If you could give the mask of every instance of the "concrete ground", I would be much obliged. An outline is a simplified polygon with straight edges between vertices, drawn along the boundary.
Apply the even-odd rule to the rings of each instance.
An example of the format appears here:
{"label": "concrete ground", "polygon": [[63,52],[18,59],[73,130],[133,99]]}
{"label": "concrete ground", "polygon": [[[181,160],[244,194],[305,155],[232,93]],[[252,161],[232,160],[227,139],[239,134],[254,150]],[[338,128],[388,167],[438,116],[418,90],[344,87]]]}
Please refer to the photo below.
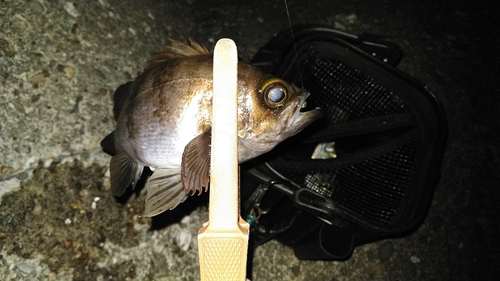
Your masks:
{"label": "concrete ground", "polygon": [[499,280],[498,220],[500,196],[498,128],[500,124],[498,79],[499,73],[498,30],[493,26],[500,10],[496,1],[486,4],[475,1],[348,1],[333,0],[303,1],[288,0],[289,20],[283,1],[125,1],[103,0],[95,1],[1,0],[0,8],[0,280],[199,280],[196,237],[198,229],[207,218],[206,207],[199,207],[176,223],[150,231],[153,221],[139,217],[143,209],[144,195],[131,197],[126,203],[116,201],[109,189],[108,155],[102,152],[98,142],[114,128],[111,95],[118,86],[134,78],[142,69],[150,54],[169,37],[182,40],[192,38],[212,49],[218,38],[229,37],[236,42],[242,60],[247,61],[275,34],[293,23],[321,23],[355,34],[366,32],[384,35],[395,40],[404,49],[404,58],[398,67],[427,85],[443,103],[449,122],[448,142],[442,165],[441,177],[425,222],[412,235],[359,246],[348,261],[301,261],[294,256],[292,250],[274,241],[258,247],[254,259],[253,280]]}

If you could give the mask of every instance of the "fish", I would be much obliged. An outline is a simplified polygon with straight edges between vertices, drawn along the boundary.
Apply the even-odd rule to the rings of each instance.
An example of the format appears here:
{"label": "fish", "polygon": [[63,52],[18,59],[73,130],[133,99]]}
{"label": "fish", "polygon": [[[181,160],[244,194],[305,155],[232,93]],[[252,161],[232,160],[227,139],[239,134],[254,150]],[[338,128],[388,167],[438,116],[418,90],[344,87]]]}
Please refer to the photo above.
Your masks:
{"label": "fish", "polygon": [[[143,217],[151,217],[176,207],[191,195],[200,194],[209,189],[212,103],[213,89],[213,57],[205,47],[190,39],[188,43],[170,39],[170,45],[165,45],[148,61],[144,70],[136,79],[119,86],[113,95],[113,116],[116,122],[115,130],[102,141],[101,146],[111,143],[111,148],[107,150],[115,153],[110,160],[110,179],[112,192],[116,196],[121,196],[130,186],[134,188],[146,166],[153,172],[145,186],[147,193]],[[264,73],[252,66],[243,62],[238,62],[237,95],[238,163],[242,163],[268,152],[284,140],[298,133],[323,114],[320,108],[305,110],[306,100],[310,93],[281,79]]]}

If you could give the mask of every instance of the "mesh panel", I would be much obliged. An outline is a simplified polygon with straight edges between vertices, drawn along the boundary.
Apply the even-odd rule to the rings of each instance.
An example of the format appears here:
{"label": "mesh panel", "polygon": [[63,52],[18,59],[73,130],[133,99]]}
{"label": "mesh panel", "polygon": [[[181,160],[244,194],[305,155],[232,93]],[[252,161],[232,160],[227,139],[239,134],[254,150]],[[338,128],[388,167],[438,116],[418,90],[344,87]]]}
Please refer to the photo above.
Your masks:
{"label": "mesh panel", "polygon": [[408,144],[396,150],[381,157],[371,159],[339,170],[338,175],[334,184],[334,189],[332,197],[342,207],[350,210],[361,215],[377,225],[385,225],[390,223],[396,214],[411,175],[416,148],[416,144]]}
{"label": "mesh panel", "polygon": [[282,158],[272,162],[272,166],[287,178],[332,199],[337,202],[339,207],[353,212],[374,224],[381,226],[389,224],[396,215],[409,180],[412,174],[417,144],[409,143],[381,156],[373,158],[336,170],[317,170],[309,172],[297,172],[301,169],[292,161],[280,161]]}
{"label": "mesh panel", "polygon": [[[329,170],[321,170],[309,165],[310,171],[298,162],[278,158],[271,162],[272,166],[286,178],[332,199],[343,209],[348,210],[375,225],[382,226],[390,224],[397,214],[410,179],[416,155],[417,143],[410,141],[404,141],[384,152],[369,156],[363,161],[341,167],[333,164]],[[310,51],[309,58],[302,66],[304,83],[305,88],[312,93],[308,100],[311,105],[321,107],[330,125],[368,118],[408,113],[402,101],[398,96],[377,83],[368,75],[337,60],[315,56],[313,51]],[[367,135],[352,136],[349,141],[367,142]],[[289,151],[290,155],[299,154],[293,151]],[[373,140],[368,139],[368,144]]]}
{"label": "mesh panel", "polygon": [[[373,79],[357,69],[352,68],[340,61],[318,57],[316,57],[314,63],[310,61],[303,65],[304,72],[303,77],[306,87],[312,94],[308,101],[311,100],[315,106],[319,106],[325,110],[326,117],[333,123],[337,123],[348,120],[357,120],[365,118],[382,116],[401,113],[405,113],[405,108],[403,103],[398,96],[379,85],[375,83]],[[314,57],[313,53],[310,57]]]}

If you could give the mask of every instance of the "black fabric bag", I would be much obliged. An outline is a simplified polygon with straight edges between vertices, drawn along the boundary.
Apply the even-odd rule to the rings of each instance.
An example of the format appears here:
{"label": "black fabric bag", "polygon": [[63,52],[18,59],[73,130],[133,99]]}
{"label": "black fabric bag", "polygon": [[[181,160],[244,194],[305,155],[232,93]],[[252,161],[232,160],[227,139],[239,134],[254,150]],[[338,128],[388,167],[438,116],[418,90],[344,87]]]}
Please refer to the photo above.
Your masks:
{"label": "black fabric bag", "polygon": [[415,229],[425,217],[438,176],[447,130],[443,111],[435,96],[422,84],[395,68],[401,57],[401,50],[397,45],[380,37],[365,35],[358,37],[316,25],[299,25],[279,33],[255,55],[252,64],[266,72],[283,78],[310,91],[308,107],[321,107],[324,112],[322,119],[294,137],[284,142],[270,153],[242,166],[241,181],[242,215],[251,225],[251,241],[255,247],[273,238],[293,248],[297,258],[304,259],[339,260],[349,258],[355,246],[389,237],[401,236]]}

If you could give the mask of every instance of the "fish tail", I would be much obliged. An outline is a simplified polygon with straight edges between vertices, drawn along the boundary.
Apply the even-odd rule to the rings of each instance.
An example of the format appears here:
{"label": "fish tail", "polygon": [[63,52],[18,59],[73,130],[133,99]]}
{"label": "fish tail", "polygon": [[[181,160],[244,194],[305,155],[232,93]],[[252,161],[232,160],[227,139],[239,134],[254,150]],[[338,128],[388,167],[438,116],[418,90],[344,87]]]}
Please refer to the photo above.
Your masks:
{"label": "fish tail", "polygon": [[117,121],[120,114],[121,113],[126,101],[129,96],[131,92],[131,88],[134,82],[132,81],[124,84],[118,87],[113,95],[114,106],[113,109],[113,113],[115,121]]}

